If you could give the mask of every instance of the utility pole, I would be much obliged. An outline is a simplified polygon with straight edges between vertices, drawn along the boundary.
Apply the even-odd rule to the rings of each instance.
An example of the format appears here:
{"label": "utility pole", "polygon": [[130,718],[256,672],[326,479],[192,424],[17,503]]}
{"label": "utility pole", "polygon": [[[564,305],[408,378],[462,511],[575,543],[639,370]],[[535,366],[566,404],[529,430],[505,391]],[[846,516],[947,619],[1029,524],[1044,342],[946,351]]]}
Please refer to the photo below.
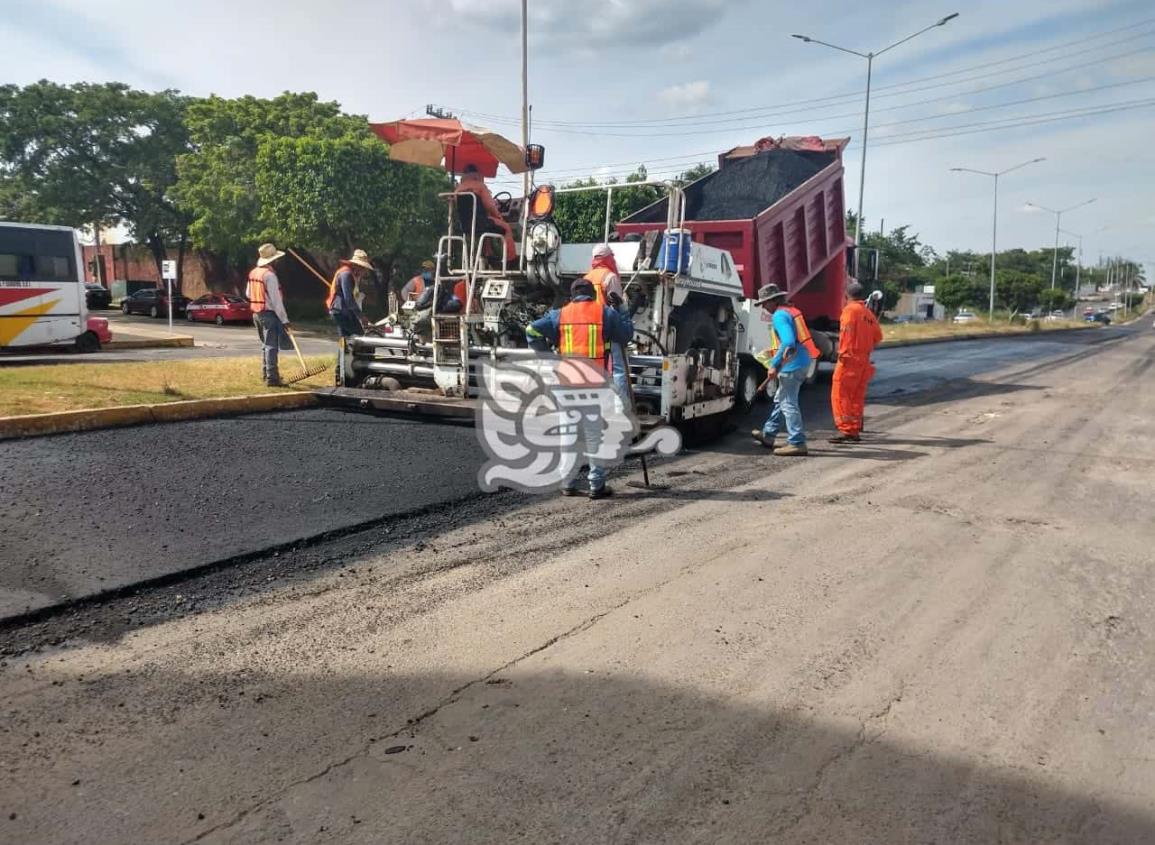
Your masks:
{"label": "utility pole", "polygon": [[[522,84],[522,143],[523,155],[529,144],[529,108],[528,85],[528,0],[521,0],[521,36],[522,58],[521,80]],[[529,198],[530,172],[527,168],[523,174],[523,196]]]}

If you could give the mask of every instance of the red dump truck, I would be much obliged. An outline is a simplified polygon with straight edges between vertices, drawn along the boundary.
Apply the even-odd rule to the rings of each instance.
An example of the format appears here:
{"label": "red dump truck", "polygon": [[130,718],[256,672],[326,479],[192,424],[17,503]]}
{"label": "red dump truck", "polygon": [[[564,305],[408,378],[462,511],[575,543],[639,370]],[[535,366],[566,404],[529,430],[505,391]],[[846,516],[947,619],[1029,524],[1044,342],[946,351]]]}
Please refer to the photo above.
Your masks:
{"label": "red dump truck", "polygon": [[[774,283],[790,293],[790,301],[802,311],[824,352],[824,359],[833,361],[839,319],[847,277],[848,258],[854,242],[846,237],[842,153],[849,139],[787,138],[761,140],[753,145],[735,148],[719,155],[718,170],[685,187],[684,226],[694,241],[729,251],[742,281],[744,295],[752,301],[760,285]],[[624,219],[616,228],[620,238],[629,239],[666,227],[668,201],[662,200]],[[760,312],[746,304],[745,337],[742,352],[748,369],[756,369],[749,355],[769,345],[769,329]],[[740,394],[750,388],[756,374],[740,379]],[[830,343],[817,335],[823,333]]]}

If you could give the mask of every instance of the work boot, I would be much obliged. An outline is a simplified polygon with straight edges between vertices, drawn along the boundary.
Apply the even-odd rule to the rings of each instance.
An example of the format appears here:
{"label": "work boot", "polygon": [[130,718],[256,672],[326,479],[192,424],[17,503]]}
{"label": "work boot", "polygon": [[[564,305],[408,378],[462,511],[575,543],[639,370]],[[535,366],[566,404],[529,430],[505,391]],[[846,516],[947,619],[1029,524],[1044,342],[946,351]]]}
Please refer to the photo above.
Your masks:
{"label": "work boot", "polygon": [[761,429],[756,429],[751,432],[753,439],[768,449],[774,449],[774,437],[768,438]]}
{"label": "work boot", "polygon": [[602,486],[602,487],[590,490],[589,495],[589,500],[598,500],[610,497],[613,495],[613,489],[607,485]]}
{"label": "work boot", "polygon": [[561,490],[561,495],[565,497],[571,497],[578,496],[580,491],[575,487],[563,487]]}
{"label": "work boot", "polygon": [[267,387],[285,387],[284,383],[281,381],[279,377],[268,379],[265,381]]}
{"label": "work boot", "polygon": [[805,445],[797,446],[788,443],[786,446],[779,448],[775,450],[775,455],[780,456],[804,456],[808,455],[808,450]]}
{"label": "work boot", "polygon": [[834,444],[855,443],[861,442],[860,436],[856,434],[844,434],[840,433],[839,435],[829,438],[829,442]]}

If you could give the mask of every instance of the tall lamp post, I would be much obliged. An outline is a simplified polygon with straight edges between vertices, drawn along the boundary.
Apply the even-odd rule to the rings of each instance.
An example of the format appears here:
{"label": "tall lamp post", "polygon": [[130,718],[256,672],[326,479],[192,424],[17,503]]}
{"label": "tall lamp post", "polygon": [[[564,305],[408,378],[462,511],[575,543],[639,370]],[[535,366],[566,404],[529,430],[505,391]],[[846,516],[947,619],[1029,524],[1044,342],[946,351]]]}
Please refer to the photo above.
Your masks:
{"label": "tall lamp post", "polygon": [[1075,282],[1072,315],[1073,320],[1077,319],[1078,299],[1078,295],[1081,284],[1081,266],[1083,258],[1083,235],[1063,229],[1062,233],[1077,239],[1078,243],[1078,257],[1076,267],[1076,277]]}
{"label": "tall lamp post", "polygon": [[[869,113],[873,59],[902,44],[934,28],[940,27],[959,16],[957,12],[946,16],[934,23],[877,51],[865,53],[836,45],[805,35],[793,34],[792,37],[808,43],[817,44],[867,59],[867,80],[860,176],[858,211],[855,234],[855,247],[860,244],[862,231],[864,187],[869,119]],[[855,275],[858,276],[858,250],[855,249]]]}
{"label": "tall lamp post", "polygon": [[1055,289],[1057,276],[1057,252],[1059,244],[1060,223],[1062,215],[1069,212],[1095,202],[1097,198],[1092,198],[1078,204],[1059,210],[1053,209],[1029,202],[1025,206],[1034,208],[1054,214],[1056,218],[1055,227],[1055,239],[1054,244],[1051,289]]}
{"label": "tall lamp post", "polygon": [[993,178],[994,189],[992,235],[992,252],[990,266],[990,278],[989,321],[993,323],[993,314],[995,306],[995,295],[996,283],[995,268],[997,249],[998,193],[998,178],[1003,175],[1035,163],[1045,161],[1045,157],[1039,157],[1000,171],[994,172],[962,167],[951,168],[951,172],[965,172],[987,176]]}

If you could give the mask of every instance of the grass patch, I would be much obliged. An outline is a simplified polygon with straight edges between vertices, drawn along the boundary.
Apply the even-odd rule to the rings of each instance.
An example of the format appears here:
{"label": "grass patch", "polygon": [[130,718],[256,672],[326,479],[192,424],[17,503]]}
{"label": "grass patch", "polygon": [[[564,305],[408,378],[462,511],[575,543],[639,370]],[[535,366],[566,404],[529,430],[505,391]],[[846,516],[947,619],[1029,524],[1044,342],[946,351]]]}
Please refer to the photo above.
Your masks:
{"label": "grass patch", "polygon": [[[0,368],[0,417],[139,404],[160,404],[174,401],[282,392],[286,390],[308,390],[333,384],[333,356],[310,356],[305,358],[311,367],[327,363],[329,370],[286,388],[268,388],[262,382],[259,356],[247,356],[243,358],[218,358],[157,362],[137,362],[94,364],[72,364]],[[292,377],[300,372],[298,361],[281,353],[281,372],[283,377]]]}
{"label": "grass patch", "polygon": [[995,335],[1020,334],[1036,331],[1044,331],[1084,326],[1084,322],[1068,320],[1039,320],[1026,324],[997,321],[991,323],[984,319],[980,319],[973,322],[958,324],[947,322],[935,322],[895,324],[882,324],[884,341],[907,341],[940,338],[947,338],[962,335]]}

